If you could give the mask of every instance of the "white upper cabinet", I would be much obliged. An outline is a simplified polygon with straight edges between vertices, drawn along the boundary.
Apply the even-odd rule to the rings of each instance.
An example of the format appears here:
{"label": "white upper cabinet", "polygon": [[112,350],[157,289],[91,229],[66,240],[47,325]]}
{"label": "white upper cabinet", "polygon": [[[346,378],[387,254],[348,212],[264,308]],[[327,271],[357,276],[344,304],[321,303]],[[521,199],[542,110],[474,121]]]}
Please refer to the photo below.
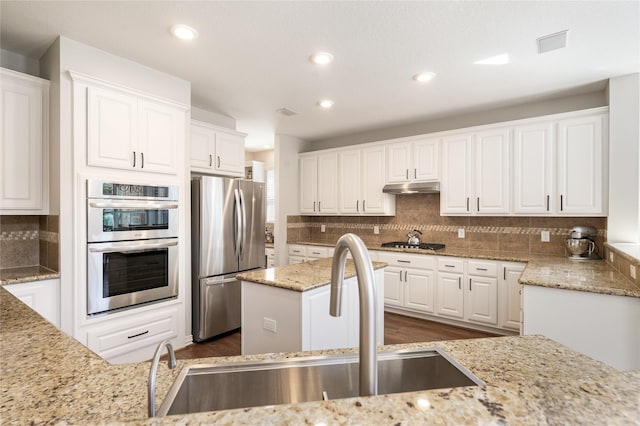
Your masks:
{"label": "white upper cabinet", "polygon": [[608,153],[607,146],[607,113],[578,113],[577,117],[558,120],[552,120],[516,126],[514,130],[514,156],[513,160],[514,180],[513,194],[514,202],[513,210],[514,214],[585,216],[605,216],[607,212]]}
{"label": "white upper cabinet", "polygon": [[441,196],[441,214],[496,214],[509,213],[510,205],[510,133],[508,129],[500,128],[481,132],[447,136],[443,138],[443,164]]}
{"label": "white upper cabinet", "polygon": [[472,142],[473,138],[472,134],[460,134],[444,137],[442,143],[442,182],[440,198],[441,206],[441,214],[471,214],[471,209],[472,185],[471,187]]}
{"label": "white upper cabinet", "polygon": [[178,160],[182,157],[181,153],[184,148],[186,115],[184,107],[165,102],[158,101],[114,88],[88,86],[87,91],[88,96],[87,105],[88,109],[87,132],[88,137],[87,152],[87,161],[89,166],[93,166],[169,174],[178,174]]}
{"label": "white upper cabinet", "polygon": [[339,213],[353,215],[368,214],[389,215],[395,213],[395,197],[382,192],[385,182],[384,176],[385,164],[385,150],[383,146],[376,146],[362,150],[358,149],[339,152]]}
{"label": "white upper cabinet", "polygon": [[510,189],[511,185],[510,168],[510,157],[511,145],[509,129],[502,128],[475,133],[474,152],[475,200],[475,212],[479,214],[508,214],[510,210]]}
{"label": "white upper cabinet", "polygon": [[0,89],[1,93],[0,114],[0,214],[48,214],[49,202],[48,110],[49,106],[49,82],[45,80],[9,70],[0,69]]}
{"label": "white upper cabinet", "polygon": [[329,152],[317,155],[310,155],[300,156],[299,162],[300,184],[300,214],[336,214],[338,211],[338,156],[337,152]]}
{"label": "white upper cabinet", "polygon": [[550,214],[554,209],[553,185],[554,181],[554,157],[553,150],[555,146],[554,129],[553,123],[547,122],[535,123],[537,124],[515,126],[514,131],[513,182],[513,211],[517,214]]}
{"label": "white upper cabinet", "polygon": [[192,120],[191,127],[191,170],[206,173],[241,177],[244,176],[244,140],[246,135],[242,133],[227,129],[220,128],[203,122]]}
{"label": "white upper cabinet", "polygon": [[608,155],[603,135],[604,120],[607,115],[600,114],[563,120],[558,122],[558,138],[557,157],[558,161],[557,178],[557,213],[561,215],[607,215],[607,207],[605,190],[608,182],[606,170]]}
{"label": "white upper cabinet", "polygon": [[434,181],[439,179],[439,139],[435,138],[422,138],[412,141],[390,143],[387,147],[387,183],[400,183],[414,181]]}

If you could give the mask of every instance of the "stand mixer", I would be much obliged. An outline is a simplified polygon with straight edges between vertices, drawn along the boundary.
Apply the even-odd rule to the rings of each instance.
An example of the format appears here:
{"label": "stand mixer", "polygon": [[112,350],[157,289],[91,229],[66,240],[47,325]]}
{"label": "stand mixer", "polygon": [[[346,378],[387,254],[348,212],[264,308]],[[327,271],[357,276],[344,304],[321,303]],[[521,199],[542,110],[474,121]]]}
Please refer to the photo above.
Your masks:
{"label": "stand mixer", "polygon": [[598,248],[593,239],[597,234],[597,229],[590,226],[574,226],[570,232],[571,238],[567,238],[565,241],[565,246],[570,254],[567,256],[571,259],[582,260],[588,260],[601,259],[598,255]]}

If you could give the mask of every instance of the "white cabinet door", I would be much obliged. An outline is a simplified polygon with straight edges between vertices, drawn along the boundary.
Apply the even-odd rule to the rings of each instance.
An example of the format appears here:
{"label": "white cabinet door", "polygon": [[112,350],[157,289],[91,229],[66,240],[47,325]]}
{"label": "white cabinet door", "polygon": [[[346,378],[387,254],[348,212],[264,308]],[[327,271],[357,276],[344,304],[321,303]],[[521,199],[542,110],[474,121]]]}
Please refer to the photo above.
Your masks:
{"label": "white cabinet door", "polygon": [[500,313],[501,317],[500,322],[501,327],[517,331],[520,331],[521,321],[521,285],[518,280],[525,268],[525,264],[513,264],[503,263],[502,268],[502,276],[500,282]]}
{"label": "white cabinet door", "polygon": [[300,175],[300,210],[301,214],[313,214],[317,212],[317,186],[318,170],[317,157],[313,156],[309,156],[305,157],[301,157],[299,161]]}
{"label": "white cabinet door", "polygon": [[473,276],[468,278],[468,289],[466,290],[467,298],[465,302],[466,319],[470,321],[491,325],[497,325],[497,304],[498,300],[497,283],[497,279],[489,277],[479,277]]}
{"label": "white cabinet door", "polygon": [[352,287],[356,286],[355,279],[344,281],[342,305],[342,316],[334,317],[329,314],[330,298],[330,285],[302,293],[302,311],[306,318],[302,321],[303,327],[302,350],[320,350],[353,347],[355,342],[350,338],[353,334],[351,327],[352,323],[351,318],[354,314],[354,309],[358,306],[352,302]]}
{"label": "white cabinet door", "polygon": [[477,213],[485,214],[510,213],[510,161],[510,129],[495,129],[490,131],[480,132],[475,135],[474,157],[475,161],[474,167],[475,199],[475,209],[471,208]]}
{"label": "white cabinet door", "polygon": [[441,196],[441,214],[470,214],[471,210],[470,199],[472,191],[471,184],[471,170],[472,147],[471,142],[474,137],[470,134],[462,134],[445,137],[442,142],[442,148],[443,152],[442,161],[442,184],[440,198]]}
{"label": "white cabinet door", "polygon": [[606,214],[603,191],[606,187],[603,166],[607,160],[607,153],[604,149],[603,134],[603,115],[596,115],[558,121],[558,179],[557,186],[559,207],[557,211],[561,215],[584,214],[602,215]]}
{"label": "white cabinet door", "polygon": [[439,179],[439,165],[440,161],[439,152],[439,139],[435,138],[428,139],[413,142],[413,155],[414,159],[413,178],[416,181],[435,181]]}
{"label": "white cabinet door", "polygon": [[437,276],[436,295],[436,310],[437,314],[449,317],[462,319],[464,316],[464,291],[462,287],[462,274],[458,274],[442,272],[438,272]]}
{"label": "white cabinet door", "polygon": [[411,157],[411,151],[412,147],[410,142],[405,143],[396,143],[388,145],[386,150],[387,164],[387,183],[400,183],[410,181],[409,170],[412,164]]}
{"label": "white cabinet door", "polygon": [[434,271],[424,271],[416,269],[407,269],[405,276],[405,286],[404,303],[406,307],[426,313],[434,313],[435,274]]}
{"label": "white cabinet door", "polygon": [[3,287],[59,329],[60,323],[60,279],[53,279],[24,283],[7,285]]}
{"label": "white cabinet door", "polygon": [[132,169],[140,165],[138,142],[138,101],[136,97],[122,92],[89,86],[88,91],[88,165],[93,166],[126,169]]}
{"label": "white cabinet door", "polygon": [[216,171],[225,173],[229,175],[244,176],[244,135],[221,132],[216,132],[215,153],[214,164]]}
{"label": "white cabinet door", "polygon": [[554,186],[554,154],[553,149],[555,145],[554,138],[554,124],[550,122],[544,122],[525,126],[517,126],[514,131],[513,182],[513,212],[517,214],[550,214],[554,209],[555,193]]}
{"label": "white cabinet door", "polygon": [[48,214],[48,98],[49,82],[41,79],[8,70],[0,69],[0,207],[5,214]]}
{"label": "white cabinet door", "polygon": [[391,306],[404,306],[403,276],[404,270],[393,267],[387,267],[384,271],[384,304]]}
{"label": "white cabinet door", "polygon": [[140,151],[140,169],[144,171],[171,174],[177,174],[177,165],[182,156],[179,150],[183,145],[181,141],[185,139],[185,115],[183,111],[161,103],[139,100],[139,132],[138,147]]}
{"label": "white cabinet door", "polygon": [[381,191],[385,184],[385,171],[386,167],[385,154],[385,147],[379,146],[362,150],[361,155],[362,161],[361,186],[362,212],[366,214],[376,214],[395,215],[395,196],[389,194],[385,194]]}
{"label": "white cabinet door", "polygon": [[334,214],[338,212],[338,158],[337,153],[329,153],[318,156],[318,207],[318,213],[323,214]]}
{"label": "white cabinet door", "polygon": [[191,126],[191,151],[190,162],[192,170],[197,170],[207,172],[211,172],[214,166],[215,140],[216,133],[212,129],[192,123]]}
{"label": "white cabinet door", "polygon": [[361,213],[362,206],[361,197],[361,163],[360,150],[352,150],[348,151],[340,152],[339,157],[339,212],[345,214],[357,214]]}

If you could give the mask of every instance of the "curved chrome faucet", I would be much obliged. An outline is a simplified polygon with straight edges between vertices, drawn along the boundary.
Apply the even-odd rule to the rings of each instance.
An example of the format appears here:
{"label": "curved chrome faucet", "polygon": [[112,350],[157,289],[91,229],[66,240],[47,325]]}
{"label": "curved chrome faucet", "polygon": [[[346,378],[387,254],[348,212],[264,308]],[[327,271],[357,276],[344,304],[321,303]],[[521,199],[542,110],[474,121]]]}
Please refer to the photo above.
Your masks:
{"label": "curved chrome faucet", "polygon": [[148,382],[148,417],[155,417],[155,395],[157,371],[161,355],[165,345],[169,355],[168,366],[170,370],[176,367],[176,359],[174,350],[168,339],[164,339],[158,346],[155,352],[151,366]]}
{"label": "curved chrome faucet", "polygon": [[355,264],[359,294],[360,321],[359,328],[359,390],[360,396],[377,395],[378,389],[377,359],[376,338],[377,334],[376,295],[375,282],[373,268],[369,254],[364,243],[357,235],[349,233],[340,237],[336,245],[332,263],[331,276],[330,311],[331,316],[337,317],[341,315],[341,307],[342,289],[344,278],[344,271],[347,255],[347,250],[351,252]]}

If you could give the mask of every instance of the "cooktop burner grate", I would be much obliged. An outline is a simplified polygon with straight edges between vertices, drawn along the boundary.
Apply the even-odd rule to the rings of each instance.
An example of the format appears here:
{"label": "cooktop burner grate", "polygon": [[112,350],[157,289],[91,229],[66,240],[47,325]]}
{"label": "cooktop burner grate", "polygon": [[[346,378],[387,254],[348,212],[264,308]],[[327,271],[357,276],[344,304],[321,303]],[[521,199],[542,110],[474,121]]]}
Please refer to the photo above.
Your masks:
{"label": "cooktop burner grate", "polygon": [[413,249],[432,250],[441,250],[445,248],[445,244],[433,243],[410,244],[406,242],[388,242],[382,244],[382,247],[401,248]]}

